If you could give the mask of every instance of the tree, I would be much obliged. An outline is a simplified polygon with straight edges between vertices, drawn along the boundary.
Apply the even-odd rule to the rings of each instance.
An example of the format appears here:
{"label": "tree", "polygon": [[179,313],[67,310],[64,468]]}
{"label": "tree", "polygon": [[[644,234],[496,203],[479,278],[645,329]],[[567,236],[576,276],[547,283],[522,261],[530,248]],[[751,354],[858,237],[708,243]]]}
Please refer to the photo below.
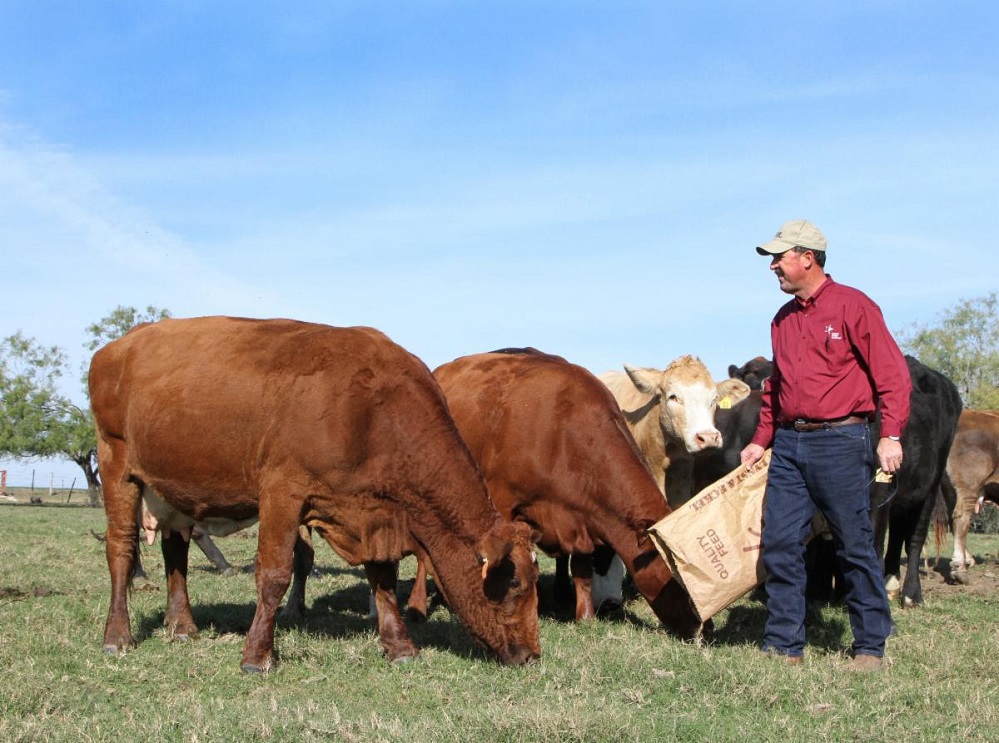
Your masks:
{"label": "tree", "polygon": [[[96,434],[89,410],[74,404],[70,399],[59,393],[57,383],[67,369],[66,353],[57,346],[45,347],[18,332],[0,342],[0,455],[29,459],[36,458],[64,457],[77,464],[84,471],[91,505],[100,506],[102,502],[96,455]],[[170,317],[170,312],[149,306],[143,311],[119,306],[106,317],[86,329],[92,338],[83,345],[89,350],[93,350],[123,335],[135,325]]]}
{"label": "tree", "polygon": [[67,365],[66,354],[58,347],[45,347],[17,332],[0,342],[0,454],[21,458],[45,458],[64,456],[82,467],[86,477],[91,505],[100,505],[100,499],[95,468],[96,440],[89,413],[84,411],[58,392],[57,381],[63,374]]}
{"label": "tree", "polygon": [[960,301],[956,306],[944,312],[938,325],[934,327],[920,327],[915,325],[898,335],[900,346],[924,363],[949,377],[958,388],[966,407],[977,409],[999,409],[999,311],[999,301],[995,292],[989,295]]}
{"label": "tree", "polygon": [[87,327],[86,331],[92,338],[83,345],[89,350],[94,351],[106,344],[121,337],[137,325],[148,322],[155,322],[162,319],[168,318],[172,315],[168,310],[147,306],[143,312],[131,307],[125,307],[119,305],[108,315],[98,322]]}

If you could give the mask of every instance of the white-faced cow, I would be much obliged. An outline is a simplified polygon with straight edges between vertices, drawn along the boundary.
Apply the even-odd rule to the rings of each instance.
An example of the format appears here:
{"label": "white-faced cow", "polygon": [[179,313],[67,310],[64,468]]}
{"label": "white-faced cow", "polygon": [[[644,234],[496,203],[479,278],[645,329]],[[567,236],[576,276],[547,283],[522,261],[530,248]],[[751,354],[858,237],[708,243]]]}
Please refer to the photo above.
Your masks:
{"label": "white-faced cow", "polygon": [[[720,403],[726,410],[744,399],[751,391],[744,382],[730,378],[716,384],[706,367],[697,357],[686,355],[675,360],[662,370],[624,365],[625,372],[611,371],[600,374],[599,379],[608,387],[623,411],[629,428],[649,466],[660,490],[674,510],[694,495],[694,456],[699,453],[717,449],[723,445],[723,436],[715,424],[715,412]],[[615,557],[610,563],[606,578],[598,571],[594,583],[594,602],[614,605],[623,602],[621,580],[624,570]]]}
{"label": "white-faced cow", "polygon": [[692,497],[694,455],[700,452],[721,447],[723,443],[722,435],[715,424],[715,412],[721,402],[726,409],[748,396],[750,389],[744,382],[730,378],[716,383],[703,363],[695,356],[685,355],[674,361],[664,369],[637,368],[626,364],[624,372],[605,372],[598,377],[610,390],[623,411],[629,428],[652,471],[660,490],[674,509]]}
{"label": "white-faced cow", "polygon": [[592,553],[602,545],[622,556],[640,594],[644,596],[661,622],[682,637],[691,637],[701,628],[685,591],[673,577],[647,534],[647,529],[670,511],[628,429],[621,411],[606,387],[590,372],[563,359],[531,349],[510,349],[456,359],[433,371],[446,396],[453,418],[486,479],[489,493],[499,511],[510,520],[527,522],[539,535],[538,546],[551,555],[571,555],[577,619],[594,617],[590,589]]}
{"label": "white-faced cow", "polygon": [[387,657],[396,662],[418,654],[400,615],[395,595],[398,561],[410,553],[426,553],[448,603],[475,638],[502,662],[519,664],[539,655],[535,556],[529,527],[504,520],[489,500],[484,481],[447,410],[443,395],[424,363],[371,328],[339,328],[287,320],[257,320],[217,317],[161,321],[139,327],[94,354],[89,381],[108,524],[106,546],[111,582],[111,600],[103,640],[104,649],[113,654],[133,644],[126,598],[138,536],[137,517],[145,506],[160,526],[168,581],[167,623],[178,636],[197,633],[187,594],[187,531],[196,523],[218,535],[260,519],[255,567],[258,607],[244,645],[242,668],[251,673],[272,667],[275,611],[291,580],[293,554],[301,524],[315,529],[350,565],[363,564],[379,610],[379,634]]}
{"label": "white-faced cow", "polygon": [[954,551],[950,567],[952,580],[962,583],[968,583],[968,567],[974,565],[974,559],[967,550],[966,542],[973,514],[978,512],[985,499],[999,504],[999,411],[963,410],[960,416],[956,433],[947,462],[948,483],[954,490],[953,527]]}

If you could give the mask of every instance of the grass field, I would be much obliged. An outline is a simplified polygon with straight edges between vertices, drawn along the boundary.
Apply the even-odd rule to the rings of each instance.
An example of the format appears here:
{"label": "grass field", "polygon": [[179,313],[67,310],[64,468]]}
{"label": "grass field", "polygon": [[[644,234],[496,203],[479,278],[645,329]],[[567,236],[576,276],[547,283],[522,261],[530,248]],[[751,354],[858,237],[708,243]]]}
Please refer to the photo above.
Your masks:
{"label": "grass field", "polygon": [[[202,637],[188,642],[171,642],[161,625],[166,595],[158,546],[142,548],[150,580],[138,582],[130,602],[137,648],[117,658],[100,652],[109,591],[103,544],[104,516],[101,510],[53,504],[0,506],[0,741],[527,741],[818,740],[993,741],[999,739],[999,642],[996,631],[999,538],[973,535],[968,539],[981,564],[972,569],[972,586],[947,586],[933,570],[924,577],[925,608],[894,612],[899,632],[888,644],[888,667],[883,674],[851,675],[841,651],[851,640],[844,610],[837,606],[813,607],[804,668],[789,669],[761,656],[757,648],[764,618],[764,606],[749,596],[717,616],[715,643],[703,646],[680,642],[659,630],[648,606],[639,599],[608,619],[577,625],[542,608],[542,660],[523,668],[504,668],[485,658],[446,609],[437,610],[427,623],[411,629],[423,655],[413,663],[396,667],[383,660],[372,620],[367,617],[368,593],[361,569],[348,567],[323,545],[317,545],[318,574],[308,585],[310,616],[299,624],[278,623],[276,640],[280,665],[266,676],[246,676],[239,671],[242,643],[256,607],[252,575],[244,571],[228,579],[214,572],[199,551],[192,549],[191,594]],[[255,530],[217,541],[233,565],[250,565],[255,549]],[[551,589],[552,561],[543,558],[542,601]],[[402,588],[409,589],[414,565],[404,562]]]}

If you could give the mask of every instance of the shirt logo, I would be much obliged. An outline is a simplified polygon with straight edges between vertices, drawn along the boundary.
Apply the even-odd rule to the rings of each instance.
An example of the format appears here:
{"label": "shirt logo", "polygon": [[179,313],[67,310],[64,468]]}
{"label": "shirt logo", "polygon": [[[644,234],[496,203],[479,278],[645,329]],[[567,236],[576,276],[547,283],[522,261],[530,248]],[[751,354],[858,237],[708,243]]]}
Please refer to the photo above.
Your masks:
{"label": "shirt logo", "polygon": [[835,331],[832,325],[826,325],[824,330],[829,340],[842,340],[842,336],[839,332]]}

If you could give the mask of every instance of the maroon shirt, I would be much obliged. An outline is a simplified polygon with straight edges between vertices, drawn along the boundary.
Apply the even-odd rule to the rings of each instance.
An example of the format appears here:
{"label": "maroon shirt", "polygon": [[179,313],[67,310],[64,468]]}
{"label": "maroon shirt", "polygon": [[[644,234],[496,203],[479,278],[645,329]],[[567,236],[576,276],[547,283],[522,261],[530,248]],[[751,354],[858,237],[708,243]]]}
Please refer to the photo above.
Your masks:
{"label": "maroon shirt", "polygon": [[766,448],[772,444],[776,426],[799,418],[814,421],[834,420],[853,415],[873,416],[879,406],[882,416],[880,436],[900,436],[908,419],[911,382],[906,361],[886,326],[880,308],[862,292],[835,282],[828,275],[813,295],[804,302],[794,298],[780,309],[771,324],[774,370],[764,388],[760,422],[752,442]]}

